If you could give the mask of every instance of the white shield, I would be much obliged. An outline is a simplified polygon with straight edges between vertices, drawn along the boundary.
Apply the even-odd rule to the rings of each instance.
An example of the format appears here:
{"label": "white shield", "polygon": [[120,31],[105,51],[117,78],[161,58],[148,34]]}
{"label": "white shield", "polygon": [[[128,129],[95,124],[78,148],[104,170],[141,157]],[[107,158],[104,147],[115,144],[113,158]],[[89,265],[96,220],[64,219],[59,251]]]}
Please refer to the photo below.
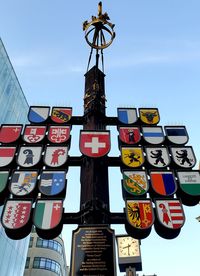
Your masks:
{"label": "white shield", "polygon": [[17,164],[18,162],[19,166],[26,167],[32,167],[36,165],[40,160],[42,151],[42,146],[32,146],[34,147],[28,146],[21,146],[19,150],[19,151],[17,159]]}
{"label": "white shield", "polygon": [[44,162],[47,166],[52,167],[58,167],[63,165],[67,161],[68,153],[68,147],[66,146],[47,146],[45,152],[44,158]]}
{"label": "white shield", "polygon": [[153,166],[159,168],[163,168],[169,165],[170,163],[170,159],[168,151],[166,147],[147,147],[145,148],[148,162]]}
{"label": "white shield", "polygon": [[193,148],[189,146],[185,146],[187,147],[171,147],[171,152],[173,160],[177,165],[183,168],[190,168],[194,167],[196,163],[196,159],[193,150]]}

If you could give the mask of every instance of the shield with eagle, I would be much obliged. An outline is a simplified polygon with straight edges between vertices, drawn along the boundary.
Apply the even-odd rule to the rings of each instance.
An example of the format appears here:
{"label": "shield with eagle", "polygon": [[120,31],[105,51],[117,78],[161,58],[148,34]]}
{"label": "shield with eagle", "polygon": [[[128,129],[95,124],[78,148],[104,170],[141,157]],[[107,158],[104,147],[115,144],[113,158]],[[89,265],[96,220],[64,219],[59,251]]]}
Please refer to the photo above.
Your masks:
{"label": "shield with eagle", "polygon": [[126,217],[129,224],[135,228],[140,229],[147,229],[151,227],[153,225],[154,221],[154,215],[153,211],[152,204],[151,200],[127,200],[126,203]]}

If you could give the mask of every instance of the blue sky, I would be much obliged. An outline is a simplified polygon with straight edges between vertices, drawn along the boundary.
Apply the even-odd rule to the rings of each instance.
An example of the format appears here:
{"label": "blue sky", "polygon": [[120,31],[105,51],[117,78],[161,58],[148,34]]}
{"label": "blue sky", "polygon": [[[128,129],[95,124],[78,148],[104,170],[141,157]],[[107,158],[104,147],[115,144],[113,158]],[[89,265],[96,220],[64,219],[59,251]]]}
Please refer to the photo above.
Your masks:
{"label": "blue sky", "polygon": [[[200,19],[199,15],[200,5],[199,0],[182,1],[178,0],[168,0],[164,1],[152,0],[131,0],[117,1],[103,1],[103,11],[107,11],[113,23],[115,23],[116,38],[112,45],[104,51],[106,80],[107,106],[107,115],[116,116],[118,107],[155,107],[159,108],[161,118],[160,126],[175,124],[186,125],[190,138],[188,145],[192,145],[198,161],[200,156],[199,138],[200,68]],[[60,105],[72,106],[74,115],[82,115],[83,109],[84,75],[87,65],[90,50],[84,39],[84,33],[82,29],[82,22],[96,14],[98,1],[90,0],[81,1],[47,0],[40,1],[6,0],[0,4],[0,35],[4,43],[29,104]],[[200,214],[199,206],[184,208],[186,215],[186,222],[178,238],[168,241],[159,237],[153,230],[149,237],[142,241],[141,247],[143,264],[143,274],[156,274],[160,276],[175,276],[197,275],[199,268],[199,237],[200,225],[195,218]],[[65,202],[67,211],[74,211],[79,209],[79,181],[76,176],[78,169],[70,169],[68,176],[68,192]],[[121,176],[118,168],[110,171],[110,194],[112,211],[122,211],[124,205],[121,194]],[[73,127],[72,146],[69,154],[79,154],[78,143],[79,128]],[[119,155],[116,130],[112,126],[112,149],[110,155]],[[68,263],[70,245],[68,236],[75,226],[65,226],[65,232]],[[123,227],[113,226],[118,234],[123,233]],[[69,200],[73,197],[73,203]]]}

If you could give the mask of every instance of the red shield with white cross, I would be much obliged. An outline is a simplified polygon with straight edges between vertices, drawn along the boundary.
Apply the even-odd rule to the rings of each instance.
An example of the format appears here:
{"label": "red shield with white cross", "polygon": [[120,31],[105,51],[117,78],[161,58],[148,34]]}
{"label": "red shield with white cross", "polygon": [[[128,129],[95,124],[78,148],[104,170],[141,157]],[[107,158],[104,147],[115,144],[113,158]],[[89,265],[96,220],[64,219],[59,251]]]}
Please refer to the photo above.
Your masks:
{"label": "red shield with white cross", "polygon": [[107,154],[110,150],[110,131],[81,131],[80,136],[80,150],[82,153],[83,154],[90,157],[101,157]]}

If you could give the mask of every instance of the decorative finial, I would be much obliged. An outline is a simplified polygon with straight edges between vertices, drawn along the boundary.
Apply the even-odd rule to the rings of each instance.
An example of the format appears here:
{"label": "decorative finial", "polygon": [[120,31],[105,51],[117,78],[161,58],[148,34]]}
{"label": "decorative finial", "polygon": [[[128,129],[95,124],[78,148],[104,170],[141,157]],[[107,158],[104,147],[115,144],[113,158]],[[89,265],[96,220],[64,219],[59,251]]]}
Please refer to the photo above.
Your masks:
{"label": "decorative finial", "polygon": [[90,47],[98,50],[108,48],[106,47],[110,46],[113,41],[115,37],[114,26],[116,26],[107,20],[111,20],[110,19],[107,13],[102,14],[102,2],[99,2],[98,7],[98,17],[94,16],[91,17],[92,20],[90,22],[86,21],[83,24],[83,29],[85,32],[85,37],[86,41],[90,46]]}

